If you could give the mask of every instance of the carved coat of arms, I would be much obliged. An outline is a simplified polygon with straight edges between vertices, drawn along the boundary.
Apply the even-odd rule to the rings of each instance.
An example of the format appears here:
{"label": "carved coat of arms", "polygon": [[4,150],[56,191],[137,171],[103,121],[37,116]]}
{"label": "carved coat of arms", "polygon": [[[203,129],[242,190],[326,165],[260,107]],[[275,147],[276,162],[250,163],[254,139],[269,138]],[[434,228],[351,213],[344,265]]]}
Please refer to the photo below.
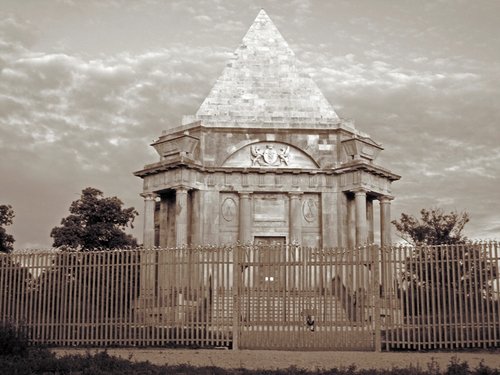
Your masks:
{"label": "carved coat of arms", "polygon": [[266,148],[264,149],[257,145],[251,147],[252,161],[252,166],[272,166],[276,167],[283,164],[288,166],[289,160],[290,147],[288,146],[282,147],[278,150],[275,149],[273,145],[266,145]]}

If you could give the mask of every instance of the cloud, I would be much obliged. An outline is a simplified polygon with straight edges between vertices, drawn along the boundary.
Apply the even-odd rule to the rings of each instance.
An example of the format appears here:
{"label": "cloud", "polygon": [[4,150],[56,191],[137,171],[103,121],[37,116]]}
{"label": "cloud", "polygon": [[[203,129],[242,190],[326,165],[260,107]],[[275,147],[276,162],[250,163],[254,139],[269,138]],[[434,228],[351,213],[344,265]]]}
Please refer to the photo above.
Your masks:
{"label": "cloud", "polygon": [[[35,52],[25,48],[20,41],[16,45],[11,23],[7,23],[7,30],[12,36],[12,44],[20,47],[2,51],[0,58],[3,63],[0,75],[0,145],[2,152],[0,175],[12,177],[2,181],[2,200],[15,206],[16,218],[12,230],[15,237],[21,239],[15,246],[20,247],[36,244],[46,247],[50,243],[49,232],[66,215],[69,205],[84,187],[92,186],[102,189],[106,195],[118,195],[126,204],[141,209],[142,201],[139,196],[141,181],[131,174],[146,163],[156,160],[155,152],[147,145],[165,128],[180,125],[182,114],[193,114],[210,88],[209,76],[216,79],[227,56],[227,51],[215,52],[209,47],[192,48],[179,44],[160,50],[138,54],[123,53],[96,58],[64,53],[51,53]],[[199,87],[194,95],[192,87]],[[134,235],[141,236],[137,228]]]}
{"label": "cloud", "polygon": [[289,7],[295,11],[295,16],[294,23],[297,25],[305,25],[307,21],[312,15],[312,7],[313,5],[311,0],[292,0]]}
{"label": "cloud", "polygon": [[34,29],[33,25],[29,22],[20,18],[13,14],[0,13],[0,49],[2,53],[19,51],[23,47],[28,47],[32,45],[36,39],[36,34],[37,30]]}
{"label": "cloud", "polygon": [[229,33],[234,32],[244,33],[246,28],[244,24],[240,21],[226,20],[224,22],[220,23],[218,23],[212,26],[213,30],[216,30],[221,32],[225,32]]}
{"label": "cloud", "polygon": [[213,22],[212,18],[206,15],[198,15],[194,17],[194,19],[202,23],[209,23]]}
{"label": "cloud", "polygon": [[[183,114],[194,114],[262,5],[252,3],[199,1],[154,2],[136,2],[133,15],[153,21],[153,13],[167,12],[171,19],[182,18],[185,28],[180,31],[166,27],[165,39],[157,39],[151,48],[147,40],[137,39],[142,49],[119,52],[87,54],[76,49],[40,47],[38,27],[16,15],[0,16],[0,174],[11,178],[2,180],[2,200],[13,205],[17,215],[13,229],[19,245],[51,243],[47,233],[67,214],[68,206],[85,186],[96,186],[109,195],[118,195],[126,204],[142,210],[141,181],[131,174],[147,163],[157,160],[155,152],[147,145],[164,129],[179,125]],[[283,6],[283,2],[267,1],[266,9],[312,77],[341,116],[354,119],[357,127],[385,146],[377,162],[403,176],[394,186],[393,217],[403,212],[418,213],[419,208],[437,206],[447,209],[468,210],[473,218],[467,227],[469,232],[490,237],[499,237],[499,221],[494,204],[500,200],[498,185],[500,173],[498,138],[500,83],[500,66],[493,37],[485,35],[491,46],[487,48],[472,43],[468,49],[455,43],[455,34],[469,38],[468,29],[447,19],[437,25],[418,9],[394,8],[389,15],[383,5],[362,7],[354,2],[343,2],[323,8],[315,2],[296,2]],[[120,12],[123,1],[104,2],[93,14],[91,5],[68,2],[59,6],[84,10],[105,25],[109,17],[129,16],[129,9]],[[478,38],[492,27],[487,17],[484,26],[469,32]],[[106,38],[100,34],[95,46],[106,45]],[[74,40],[70,34],[65,41],[69,46]],[[77,35],[88,42],[94,33],[87,36]],[[412,17],[414,10],[422,17]],[[140,237],[140,229],[133,232]]]}
{"label": "cloud", "polygon": [[467,210],[473,219],[467,226],[467,234],[471,237],[499,238],[498,226],[488,223],[498,221],[498,214],[492,213],[492,203],[500,201],[499,179],[500,175],[500,157],[498,145],[498,126],[500,119],[500,109],[491,98],[500,97],[500,86],[498,76],[500,64],[487,62],[469,57],[435,57],[429,54],[406,60],[373,50],[366,54],[349,54],[337,56],[329,50],[308,45],[300,48],[309,52],[300,54],[308,70],[338,112],[342,117],[354,118],[359,129],[367,132],[387,147],[376,162],[402,175],[402,179],[393,185],[395,200],[393,204],[393,216],[398,217],[401,212],[416,214],[422,207],[441,207],[446,210]]}

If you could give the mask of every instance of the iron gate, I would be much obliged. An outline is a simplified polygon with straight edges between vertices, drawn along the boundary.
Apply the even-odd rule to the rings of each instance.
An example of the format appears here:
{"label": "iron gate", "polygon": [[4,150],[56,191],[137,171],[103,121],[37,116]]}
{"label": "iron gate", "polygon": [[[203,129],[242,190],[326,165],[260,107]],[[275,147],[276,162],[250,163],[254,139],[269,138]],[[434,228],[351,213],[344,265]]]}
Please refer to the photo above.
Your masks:
{"label": "iron gate", "polygon": [[319,249],[279,244],[255,245],[238,247],[237,261],[239,272],[236,276],[237,293],[238,325],[239,347],[247,349],[326,350],[375,350],[375,313],[378,289],[378,268],[374,267],[379,248],[369,247],[348,250],[336,249]]}

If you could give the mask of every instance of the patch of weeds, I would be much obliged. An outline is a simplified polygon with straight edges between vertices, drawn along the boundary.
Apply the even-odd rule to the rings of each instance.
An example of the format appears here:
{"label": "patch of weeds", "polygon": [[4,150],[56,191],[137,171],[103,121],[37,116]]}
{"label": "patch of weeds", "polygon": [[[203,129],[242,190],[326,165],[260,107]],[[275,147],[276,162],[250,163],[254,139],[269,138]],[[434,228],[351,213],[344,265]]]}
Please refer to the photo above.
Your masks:
{"label": "patch of weeds", "polygon": [[469,368],[469,364],[465,361],[461,362],[460,361],[457,357],[452,357],[449,364],[448,363],[447,369],[445,374],[448,375],[468,375],[472,374]]}
{"label": "patch of weeds", "polygon": [[471,370],[467,362],[460,362],[456,357],[451,360],[445,371],[441,371],[437,362],[433,359],[427,365],[427,369],[413,366],[402,368],[393,368],[389,370],[375,369],[359,369],[354,366],[326,369],[307,370],[293,366],[286,369],[264,370],[251,370],[242,368],[236,369],[226,369],[214,366],[197,367],[187,364],[158,366],[147,362],[133,362],[129,360],[109,355],[107,350],[93,354],[90,351],[83,355],[68,355],[57,358],[55,354],[46,349],[29,347],[24,354],[8,355],[0,355],[0,372],[7,374],[53,374],[64,375],[68,374],[91,375],[121,375],[136,374],[159,375],[169,374],[178,375],[182,374],[207,375],[289,375],[386,375],[500,375],[499,371],[488,367],[481,362],[476,369]]}
{"label": "patch of weeds", "polygon": [[427,374],[430,375],[436,375],[441,374],[440,366],[434,357],[431,357],[431,363],[430,361],[427,365]]}
{"label": "patch of weeds", "polygon": [[485,365],[483,360],[481,360],[478,366],[475,370],[474,374],[477,375],[500,375],[500,370],[498,369],[493,369]]}
{"label": "patch of weeds", "polygon": [[27,336],[22,329],[17,327],[9,322],[0,322],[0,355],[19,355],[24,354],[27,350],[29,346],[29,341]]}

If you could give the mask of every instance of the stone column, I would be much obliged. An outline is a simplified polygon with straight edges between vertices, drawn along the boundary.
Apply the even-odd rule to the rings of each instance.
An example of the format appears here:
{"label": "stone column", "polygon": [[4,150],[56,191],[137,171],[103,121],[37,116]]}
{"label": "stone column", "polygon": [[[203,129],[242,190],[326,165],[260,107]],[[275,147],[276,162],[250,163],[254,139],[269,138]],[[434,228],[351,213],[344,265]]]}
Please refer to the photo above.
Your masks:
{"label": "stone column", "polygon": [[[169,269],[169,253],[165,251],[158,251],[154,263],[156,263],[157,283],[157,289],[159,297],[158,302],[160,306],[163,306],[168,294],[168,286],[173,284],[170,278],[172,274]],[[172,202],[172,197],[169,193],[160,195],[161,199],[160,204],[159,233],[159,247],[163,249],[167,248],[171,243],[172,239],[169,239],[169,203]]]}
{"label": "stone column", "polygon": [[391,250],[383,247],[388,247],[392,244],[391,235],[391,204],[392,196],[383,196],[379,198],[380,206],[380,234],[381,256],[380,255],[381,271],[382,287],[385,295],[390,289],[389,285],[392,283],[392,270],[391,263],[387,262],[391,259]]}
{"label": "stone column", "polygon": [[154,247],[155,233],[154,212],[155,214],[155,200],[158,194],[152,193],[144,193],[140,195],[144,198],[144,218],[143,241],[143,245],[145,249]]}
{"label": "stone column", "polygon": [[344,193],[346,201],[347,225],[347,247],[352,248],[356,246],[356,220],[355,205],[355,201],[348,195]]}
{"label": "stone column", "polygon": [[389,196],[383,196],[379,198],[380,204],[380,227],[381,247],[391,245],[392,240],[391,237],[391,200],[395,198]]}
{"label": "stone column", "polygon": [[342,236],[339,236],[339,226],[341,221],[337,221],[336,218],[337,211],[339,211],[337,193],[328,191],[321,193],[321,216],[321,227],[322,239],[320,246],[324,248],[329,248],[341,246],[339,242]]}
{"label": "stone column", "polygon": [[198,190],[193,190],[192,194],[192,198],[191,225],[192,225],[191,230],[191,244],[198,245],[202,245],[203,243],[202,232],[203,234],[203,221],[202,223],[203,218],[202,201],[201,196],[202,192]]}
{"label": "stone column", "polygon": [[[367,208],[367,190],[361,188],[354,191],[355,195],[355,206],[356,228],[356,246],[362,246],[367,244],[368,240]],[[360,298],[364,298],[368,289],[370,281],[370,272],[368,266],[358,267],[359,273],[355,275],[356,281],[354,285],[356,285],[356,289]],[[361,260],[365,263],[368,259],[369,255],[366,250],[359,254]],[[361,320],[363,318],[363,310],[357,308],[357,313]]]}
{"label": "stone column", "polygon": [[168,215],[168,197],[162,194],[160,204],[160,216],[159,223],[160,227],[159,240],[159,246],[163,248],[168,247],[168,224],[169,220]]}
{"label": "stone column", "polygon": [[138,314],[136,318],[147,320],[149,316],[149,310],[152,306],[154,302],[156,279],[156,265],[155,258],[156,250],[151,250],[154,246],[155,233],[154,220],[155,207],[157,194],[153,193],[144,193],[140,195],[144,198],[144,221],[143,244],[145,250],[142,251],[140,255],[141,270],[140,277],[140,293],[139,305],[136,312]]}
{"label": "stone column", "polygon": [[367,190],[363,189],[359,189],[354,191],[355,195],[355,206],[356,228],[356,246],[361,246],[366,244],[368,238],[367,217],[367,208],[366,197]]}
{"label": "stone column", "polygon": [[175,221],[176,241],[176,246],[178,247],[183,246],[188,244],[188,190],[184,187],[180,187],[176,189],[176,217]]}
{"label": "stone column", "polygon": [[290,204],[289,209],[289,243],[296,243],[300,244],[302,241],[302,204],[301,197],[303,193],[301,192],[290,192],[289,195]]}
{"label": "stone column", "polygon": [[[199,220],[201,221],[203,239],[201,243],[208,245],[215,245],[220,243],[219,233],[220,229],[219,217],[221,208],[220,195],[219,191],[200,191],[201,195],[200,199],[202,211],[201,211]],[[235,216],[235,223],[237,219]]]}
{"label": "stone column", "polygon": [[373,199],[369,198],[368,200],[367,198],[367,219],[368,235],[367,239],[368,243],[373,244],[374,242],[374,212]]}
{"label": "stone column", "polygon": [[240,192],[239,195],[239,241],[244,244],[252,242],[251,210],[250,193],[244,192]]}

